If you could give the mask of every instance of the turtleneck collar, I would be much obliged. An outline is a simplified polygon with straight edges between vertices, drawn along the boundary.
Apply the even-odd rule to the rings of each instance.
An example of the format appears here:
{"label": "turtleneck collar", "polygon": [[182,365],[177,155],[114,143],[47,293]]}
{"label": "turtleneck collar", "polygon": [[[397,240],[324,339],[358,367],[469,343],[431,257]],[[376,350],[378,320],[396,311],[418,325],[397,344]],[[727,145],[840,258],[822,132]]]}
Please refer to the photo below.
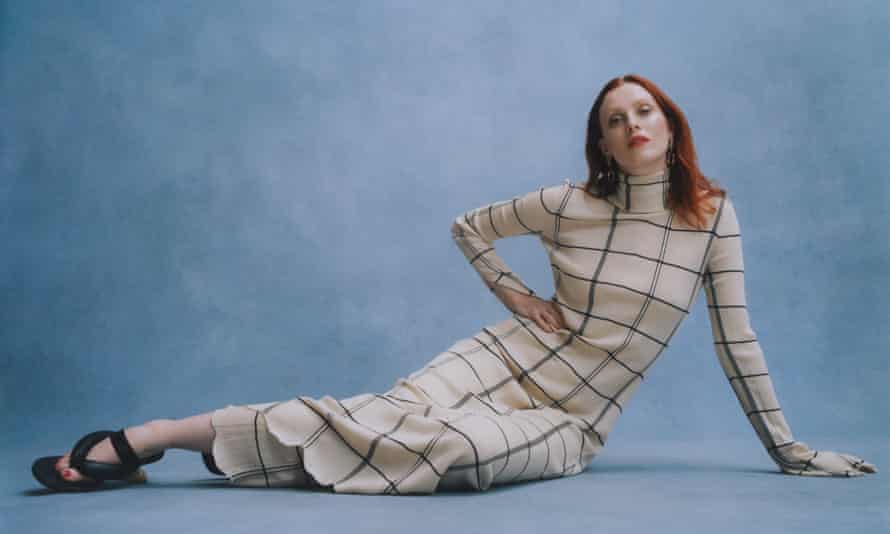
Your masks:
{"label": "turtleneck collar", "polygon": [[635,213],[649,213],[663,211],[668,209],[669,176],[665,169],[654,174],[642,175],[629,175],[619,170],[616,191],[607,197],[610,201],[624,211]]}

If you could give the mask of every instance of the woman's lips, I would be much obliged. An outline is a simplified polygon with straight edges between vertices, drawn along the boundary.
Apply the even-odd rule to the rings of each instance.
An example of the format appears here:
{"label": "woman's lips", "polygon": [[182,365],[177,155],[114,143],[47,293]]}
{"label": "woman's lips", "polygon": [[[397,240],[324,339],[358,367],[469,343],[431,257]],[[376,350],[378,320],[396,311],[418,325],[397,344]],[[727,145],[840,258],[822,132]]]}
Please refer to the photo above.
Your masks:
{"label": "woman's lips", "polygon": [[641,145],[649,141],[649,139],[644,136],[634,136],[631,140],[629,144],[630,147],[633,147]]}

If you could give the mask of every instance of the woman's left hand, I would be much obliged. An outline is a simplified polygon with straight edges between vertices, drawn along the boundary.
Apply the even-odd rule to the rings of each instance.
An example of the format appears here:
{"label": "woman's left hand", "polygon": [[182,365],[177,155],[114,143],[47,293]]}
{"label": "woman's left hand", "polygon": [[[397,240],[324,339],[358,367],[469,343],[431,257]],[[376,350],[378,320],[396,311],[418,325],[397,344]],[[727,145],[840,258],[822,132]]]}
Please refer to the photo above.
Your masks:
{"label": "woman's left hand", "polygon": [[802,469],[780,466],[782,473],[809,476],[829,476],[850,477],[861,476],[865,474],[878,472],[875,465],[853,455],[831,451],[812,451],[813,453]]}

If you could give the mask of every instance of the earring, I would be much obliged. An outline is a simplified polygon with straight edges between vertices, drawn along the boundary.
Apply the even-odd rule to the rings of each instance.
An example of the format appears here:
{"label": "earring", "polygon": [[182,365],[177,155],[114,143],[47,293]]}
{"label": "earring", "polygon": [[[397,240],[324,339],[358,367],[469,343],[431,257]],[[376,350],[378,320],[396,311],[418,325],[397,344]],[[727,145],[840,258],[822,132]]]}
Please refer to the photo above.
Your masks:
{"label": "earring", "polygon": [[668,145],[666,153],[666,164],[668,168],[674,165],[676,158],[675,152],[672,143],[672,139],[669,139]]}
{"label": "earring", "polygon": [[613,166],[613,160],[612,156],[606,155],[606,171],[605,178],[609,181],[615,181],[616,179],[615,172]]}

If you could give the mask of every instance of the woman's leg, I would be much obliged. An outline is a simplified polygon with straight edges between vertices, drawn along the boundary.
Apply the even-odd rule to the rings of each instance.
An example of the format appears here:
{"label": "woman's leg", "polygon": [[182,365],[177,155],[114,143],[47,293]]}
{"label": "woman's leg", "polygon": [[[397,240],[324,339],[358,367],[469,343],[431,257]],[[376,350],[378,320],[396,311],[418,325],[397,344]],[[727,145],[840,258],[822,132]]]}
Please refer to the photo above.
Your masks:
{"label": "woman's leg", "polygon": [[[170,448],[184,449],[200,452],[210,452],[215,433],[211,425],[211,412],[205,413],[176,420],[162,419],[153,420],[138,426],[124,428],[124,432],[136,455],[141,458],[152,455]],[[87,455],[87,459],[111,463],[121,462],[107,437],[97,444]],[[59,460],[57,467],[63,478],[70,481],[87,479],[76,470],[69,467],[69,453]]]}

